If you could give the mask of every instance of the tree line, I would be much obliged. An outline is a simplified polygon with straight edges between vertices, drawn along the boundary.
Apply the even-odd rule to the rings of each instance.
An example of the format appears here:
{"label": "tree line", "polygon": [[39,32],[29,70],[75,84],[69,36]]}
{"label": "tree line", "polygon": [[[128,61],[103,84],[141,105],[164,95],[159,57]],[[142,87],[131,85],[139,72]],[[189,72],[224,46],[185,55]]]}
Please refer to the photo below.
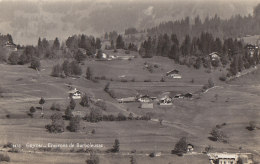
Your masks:
{"label": "tree line", "polygon": [[[169,35],[165,33],[158,36],[148,37],[145,41],[140,44],[139,54],[144,58],[150,58],[154,56],[160,56],[167,57],[174,60],[177,64],[185,64],[189,66],[193,66],[198,70],[202,65],[206,68],[217,67],[221,65],[225,66],[230,64],[229,75],[234,75],[243,70],[243,69],[247,69],[259,63],[259,51],[257,50],[253,52],[240,40],[229,38],[223,40],[219,38],[214,38],[213,34],[206,32],[202,32],[199,37],[192,37],[187,34],[182,42],[180,42],[176,34]],[[219,60],[212,60],[210,55],[213,51],[215,53],[219,56]]]}
{"label": "tree line", "polygon": [[236,15],[227,20],[222,19],[217,15],[211,18],[206,17],[204,21],[198,15],[192,21],[188,16],[184,19],[174,21],[170,21],[163,23],[159,24],[158,26],[147,29],[148,35],[153,36],[166,33],[170,34],[175,33],[180,39],[184,39],[187,34],[191,36],[196,36],[203,32],[207,32],[211,33],[215,37],[223,38],[227,38],[231,37],[233,38],[242,37],[248,35],[255,35],[260,33],[260,3],[254,8],[253,15],[250,14],[247,16]]}

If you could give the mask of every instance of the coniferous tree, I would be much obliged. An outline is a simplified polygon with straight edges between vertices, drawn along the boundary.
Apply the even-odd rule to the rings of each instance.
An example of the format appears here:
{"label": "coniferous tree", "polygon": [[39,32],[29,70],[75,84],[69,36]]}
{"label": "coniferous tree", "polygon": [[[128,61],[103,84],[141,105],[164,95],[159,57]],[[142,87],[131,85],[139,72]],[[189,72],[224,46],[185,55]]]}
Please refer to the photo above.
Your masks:
{"label": "coniferous tree", "polygon": [[189,35],[186,35],[185,39],[182,44],[181,49],[182,55],[185,56],[189,56],[190,55],[191,45],[191,41]]}
{"label": "coniferous tree", "polygon": [[69,105],[70,109],[74,110],[76,106],[76,103],[74,99],[72,97],[70,100],[70,104]]}
{"label": "coniferous tree", "polygon": [[119,49],[124,49],[125,45],[124,40],[123,42],[123,37],[120,35],[119,34],[116,40],[116,48]]}
{"label": "coniferous tree", "polygon": [[86,79],[91,80],[92,80],[93,76],[93,73],[91,68],[89,67],[87,67],[86,72]]}
{"label": "coniferous tree", "polygon": [[53,44],[53,49],[56,50],[60,49],[60,43],[58,38],[56,37]]}
{"label": "coniferous tree", "polygon": [[96,49],[101,49],[101,45],[102,47],[101,42],[100,38],[96,38]]}
{"label": "coniferous tree", "polygon": [[115,139],[114,146],[113,144],[112,152],[116,152],[114,153],[119,152],[120,148],[120,144],[118,139]]}

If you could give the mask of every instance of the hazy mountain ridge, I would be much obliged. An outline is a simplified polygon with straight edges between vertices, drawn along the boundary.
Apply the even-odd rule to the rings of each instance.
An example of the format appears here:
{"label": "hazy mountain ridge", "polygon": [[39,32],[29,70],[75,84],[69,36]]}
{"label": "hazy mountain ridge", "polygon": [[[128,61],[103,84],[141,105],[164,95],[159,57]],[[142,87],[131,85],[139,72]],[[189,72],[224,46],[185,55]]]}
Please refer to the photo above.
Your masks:
{"label": "hazy mountain ridge", "polygon": [[83,33],[95,35],[100,35],[107,31],[115,30],[121,32],[126,28],[131,27],[136,27],[139,29],[143,29],[154,26],[162,22],[172,20],[181,19],[187,16],[193,18],[199,14],[202,19],[207,16],[211,17],[217,14],[222,18],[228,18],[235,14],[247,15],[253,11],[253,7],[257,5],[257,1],[246,1],[234,2],[214,1],[202,2],[198,1],[172,2],[168,1],[160,2],[155,1],[151,2],[146,1],[140,2],[135,1],[119,2],[99,2],[81,1],[73,2],[65,1],[63,2],[59,1],[53,2],[47,1],[35,2],[23,1],[25,2],[17,1],[10,2],[6,1],[0,1],[0,32],[4,34],[9,32],[13,37],[15,42],[22,44],[33,44],[37,43],[38,37],[47,37],[48,39],[52,39],[57,36],[62,39],[64,39],[71,35]]}

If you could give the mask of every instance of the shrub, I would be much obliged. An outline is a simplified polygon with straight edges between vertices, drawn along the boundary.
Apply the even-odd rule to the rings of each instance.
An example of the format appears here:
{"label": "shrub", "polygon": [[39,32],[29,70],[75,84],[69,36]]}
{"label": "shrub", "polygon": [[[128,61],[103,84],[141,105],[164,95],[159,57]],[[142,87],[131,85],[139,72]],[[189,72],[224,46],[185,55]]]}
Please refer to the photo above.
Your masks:
{"label": "shrub", "polygon": [[120,121],[124,121],[128,118],[120,112],[117,117],[117,120]]}
{"label": "shrub", "polygon": [[130,164],[137,164],[136,160],[134,156],[131,156],[130,159]]}
{"label": "shrub", "polygon": [[153,66],[152,65],[148,65],[147,70],[151,73],[155,72],[154,71]]}
{"label": "shrub", "polygon": [[115,140],[112,150],[111,148],[112,153],[113,151],[114,153],[119,152],[120,148],[120,144],[118,139],[115,139]]}
{"label": "shrub", "polygon": [[65,116],[64,116],[66,120],[70,120],[73,116],[72,111],[70,107],[71,106],[68,106],[65,111]]}
{"label": "shrub", "polygon": [[151,80],[150,79],[146,79],[146,80],[143,81],[145,82],[151,82]]}
{"label": "shrub", "polygon": [[224,134],[223,130],[222,132],[219,128],[213,128],[211,132],[210,133],[212,137],[211,139],[214,141],[218,141],[226,143],[227,142],[226,138],[228,137]]}
{"label": "shrub", "polygon": [[223,75],[219,77],[219,80],[222,81],[226,81],[226,79],[227,79],[225,75]]}
{"label": "shrub", "polygon": [[74,116],[76,117],[72,117],[70,120],[69,125],[68,127],[69,131],[73,132],[77,132],[80,128],[80,123],[81,119],[80,116]]}
{"label": "shrub", "polygon": [[148,114],[146,114],[142,116],[141,115],[140,120],[151,120],[151,116]]}
{"label": "shrub", "polygon": [[182,154],[187,152],[187,144],[186,137],[182,137],[175,145],[174,150],[173,149],[172,154],[182,155]]}
{"label": "shrub", "polygon": [[206,147],[205,148],[205,152],[207,153],[213,149],[214,148],[210,145]]}
{"label": "shrub", "polygon": [[54,111],[54,110],[59,111],[61,110],[60,106],[61,105],[57,103],[53,103],[50,109]]}
{"label": "shrub", "polygon": [[255,121],[250,121],[249,124],[249,128],[253,130],[254,130],[258,127],[257,126]]}
{"label": "shrub", "polygon": [[9,142],[7,144],[3,145],[3,148],[13,148],[13,143]]}
{"label": "shrub", "polygon": [[155,158],[155,153],[153,152],[149,154],[149,157],[153,158],[154,156]]}
{"label": "shrub", "polygon": [[134,120],[134,118],[133,113],[129,113],[128,119],[130,120]]}
{"label": "shrub", "polygon": [[92,153],[90,154],[90,158],[86,160],[86,164],[99,164],[99,158],[96,154]]}
{"label": "shrub", "polygon": [[99,78],[102,80],[106,80],[106,75],[105,77],[104,75]]}
{"label": "shrub", "polygon": [[70,100],[70,105],[69,106],[71,110],[74,110],[76,106],[76,103],[74,99],[72,97]]}
{"label": "shrub", "polygon": [[89,97],[85,94],[81,99],[80,105],[82,105],[84,107],[88,107],[89,105]]}
{"label": "shrub", "polygon": [[55,65],[53,66],[51,76],[56,77],[60,77],[62,73],[62,66],[61,68],[60,64]]}
{"label": "shrub", "polygon": [[84,61],[85,60],[87,56],[80,51],[82,50],[78,50],[76,54],[74,55],[74,59],[79,63]]}
{"label": "shrub", "polygon": [[86,72],[86,79],[91,80],[93,79],[93,72],[91,68],[89,67],[87,67]]}
{"label": "shrub", "polygon": [[12,149],[8,150],[8,152],[17,153],[20,151],[16,148],[10,148]]}
{"label": "shrub", "polygon": [[72,61],[69,65],[70,71],[72,75],[81,75],[82,74],[82,70],[80,66],[76,61]]}
{"label": "shrub", "polygon": [[108,93],[108,92],[110,88],[108,87],[110,87],[110,83],[109,82],[105,85],[104,90],[104,91]]}
{"label": "shrub", "polygon": [[113,115],[103,115],[103,116],[102,120],[107,121],[115,121],[116,119],[117,118]]}
{"label": "shrub", "polygon": [[89,110],[91,110],[89,114],[88,116],[88,113],[85,117],[85,121],[86,120],[90,122],[97,122],[102,121],[103,117],[102,115],[102,111],[96,108],[92,108]]}
{"label": "shrub", "polygon": [[10,157],[8,155],[0,154],[0,163],[1,161],[6,162],[10,162]]}
{"label": "shrub", "polygon": [[116,98],[116,94],[115,94],[114,90],[109,90],[108,93],[112,98]]}
{"label": "shrub", "polygon": [[64,122],[62,116],[62,114],[60,113],[54,113],[51,117],[52,123],[48,125],[45,126],[48,131],[52,133],[60,133],[64,132]]}
{"label": "shrub", "polygon": [[165,82],[165,79],[162,77],[160,81],[161,82]]}
{"label": "shrub", "polygon": [[17,65],[19,61],[19,57],[18,53],[14,52],[12,52],[8,58],[9,63],[12,65]]}
{"label": "shrub", "polygon": [[210,77],[208,80],[208,84],[209,88],[210,88],[214,87],[214,83],[212,79]]}
{"label": "shrub", "polygon": [[39,70],[41,65],[40,62],[41,61],[37,58],[34,58],[31,62],[31,66],[29,66],[33,69]]}
{"label": "shrub", "polygon": [[7,57],[7,51],[4,47],[0,46],[0,62],[6,62],[6,57],[7,59],[6,55]]}
{"label": "shrub", "polygon": [[64,72],[65,75],[68,76],[71,74],[71,70],[69,61],[67,60],[65,60],[62,65],[61,68]]}
{"label": "shrub", "polygon": [[94,104],[97,106],[101,109],[105,111],[106,111],[107,107],[106,108],[106,103],[103,101],[98,101]]}
{"label": "shrub", "polygon": [[35,113],[36,111],[35,107],[31,106],[29,110],[30,112],[31,113]]}

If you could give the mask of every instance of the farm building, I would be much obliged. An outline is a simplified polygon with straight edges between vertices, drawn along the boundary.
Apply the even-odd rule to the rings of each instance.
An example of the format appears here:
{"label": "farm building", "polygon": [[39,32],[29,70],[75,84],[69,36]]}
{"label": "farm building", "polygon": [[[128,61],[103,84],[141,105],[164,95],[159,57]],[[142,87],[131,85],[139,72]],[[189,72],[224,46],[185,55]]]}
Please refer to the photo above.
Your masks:
{"label": "farm building", "polygon": [[5,47],[11,51],[17,51],[17,47],[14,43],[10,43],[9,41],[5,43]]}
{"label": "farm building", "polygon": [[71,90],[67,93],[69,93],[69,97],[73,98],[74,99],[81,99],[81,92],[75,88],[73,89],[75,90]]}
{"label": "farm building", "polygon": [[183,96],[186,98],[192,98],[193,94],[192,96],[192,93],[187,93]]}
{"label": "farm building", "polygon": [[173,74],[179,74],[179,71],[175,69],[174,70],[168,71],[166,74],[166,76],[169,76]]}
{"label": "farm building", "polygon": [[174,70],[168,71],[166,74],[166,76],[176,79],[181,79],[182,77],[179,73],[179,71],[175,69]]}
{"label": "farm building", "polygon": [[121,98],[116,100],[120,103],[126,103],[135,102],[136,101],[136,97],[127,97],[125,98]]}
{"label": "farm building", "polygon": [[257,53],[255,54],[259,55],[259,49],[257,45],[249,44],[247,44],[245,48],[246,48],[247,51],[251,58],[252,57],[253,57],[254,54]]}
{"label": "farm building", "polygon": [[153,109],[153,103],[152,102],[148,102],[148,104],[146,101],[145,103],[141,103],[141,108],[146,109]]}
{"label": "farm building", "polygon": [[208,154],[209,158],[211,164],[237,164],[237,163],[239,159],[243,161],[241,162],[244,164],[251,164],[253,163],[251,159],[250,160],[248,155],[249,155],[251,154],[241,153],[210,153]]}
{"label": "farm building", "polygon": [[184,98],[185,97],[181,94],[177,94],[173,97],[176,99],[180,98]]}
{"label": "farm building", "polygon": [[[100,55],[100,59],[108,59],[109,57],[110,56],[102,52],[101,57]],[[94,57],[98,58],[98,53],[97,53],[93,55],[95,56]]]}
{"label": "farm building", "polygon": [[172,74],[168,76],[172,77],[170,78],[177,79],[181,79],[183,77],[179,74]]}
{"label": "farm building", "polygon": [[147,95],[142,95],[138,97],[138,101],[141,102],[147,103],[152,101],[151,97]]}
{"label": "farm building", "polygon": [[170,96],[166,95],[162,97],[159,99],[159,105],[172,105],[173,103],[172,102],[172,98]]}
{"label": "farm building", "polygon": [[220,59],[220,57],[219,53],[215,52],[213,52],[209,54],[211,61],[219,61]]}
{"label": "farm building", "polygon": [[194,146],[191,144],[187,144],[187,150],[188,152],[192,152],[194,150]]}
{"label": "farm building", "polygon": [[211,164],[236,164],[236,162],[238,158],[239,157],[235,154],[221,153],[210,153],[212,154],[208,154],[209,158]]}

